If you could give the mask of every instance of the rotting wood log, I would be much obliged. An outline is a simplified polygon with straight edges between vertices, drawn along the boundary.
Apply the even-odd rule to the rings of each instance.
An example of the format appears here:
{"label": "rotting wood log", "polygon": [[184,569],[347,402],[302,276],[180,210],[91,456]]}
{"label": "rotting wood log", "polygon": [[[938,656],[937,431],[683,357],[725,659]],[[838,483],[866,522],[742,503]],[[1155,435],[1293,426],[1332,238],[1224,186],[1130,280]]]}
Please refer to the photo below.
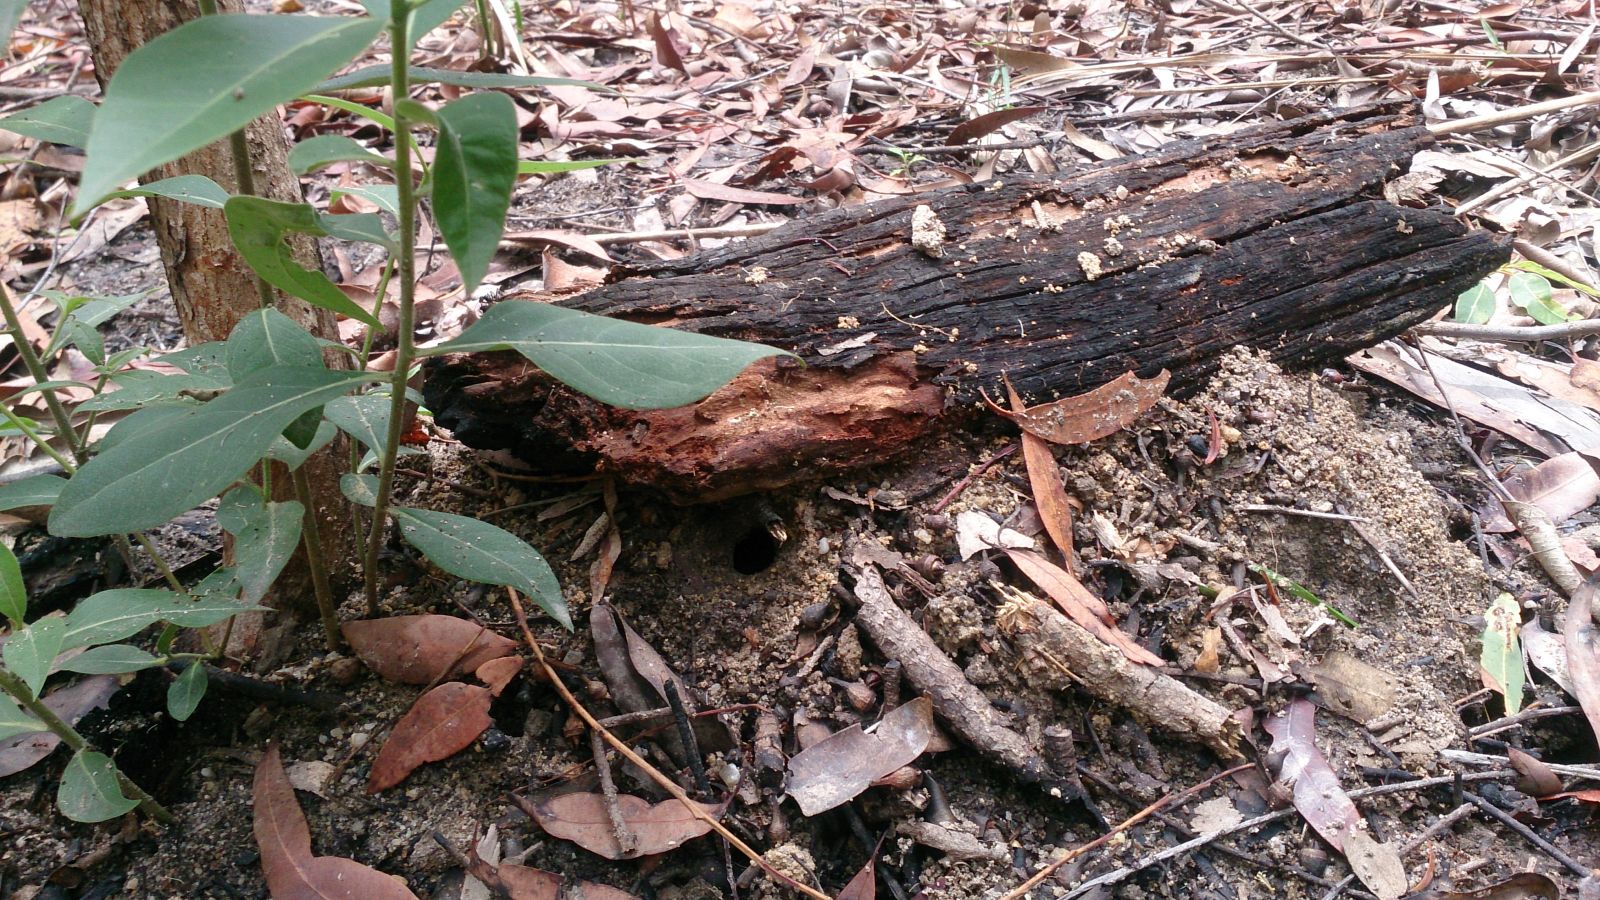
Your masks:
{"label": "rotting wood log", "polygon": [[[688,258],[615,271],[606,285],[553,301],[576,309],[776,345],[804,360],[764,360],[700,404],[675,410],[639,412],[606,408],[555,385],[515,353],[447,357],[432,363],[424,393],[439,422],[472,447],[506,449],[543,467],[602,469],[630,483],[654,486],[679,502],[703,502],[776,487],[884,460],[975,411],[981,389],[997,397],[1003,372],[1032,404],[1090,389],[1130,370],[1149,376],[1170,368],[1174,394],[1197,391],[1231,346],[1259,347],[1287,366],[1332,362],[1423,321],[1509,257],[1509,239],[1469,229],[1445,211],[1401,207],[1381,199],[1381,188],[1433,141],[1410,105],[1392,104],[1313,115],[1047,177],[1018,175],[822,213],[756,238]],[[943,241],[913,241],[913,223],[943,228]]]}

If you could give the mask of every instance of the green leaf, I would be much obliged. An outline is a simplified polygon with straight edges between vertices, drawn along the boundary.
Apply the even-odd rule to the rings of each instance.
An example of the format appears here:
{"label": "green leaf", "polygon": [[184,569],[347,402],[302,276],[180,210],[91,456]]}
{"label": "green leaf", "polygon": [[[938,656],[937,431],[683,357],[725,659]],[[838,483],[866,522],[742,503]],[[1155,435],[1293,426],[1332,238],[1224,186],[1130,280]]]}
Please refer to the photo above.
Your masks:
{"label": "green leaf", "polygon": [[328,420],[340,429],[371,449],[381,449],[387,438],[391,399],[385,395],[369,393],[341,397],[327,404],[323,412]]}
{"label": "green leaf", "polygon": [[1251,563],[1249,569],[1274,583],[1278,588],[1307,603],[1324,609],[1335,619],[1351,628],[1360,627],[1356,621],[1297,582],[1263,565]]}
{"label": "green leaf", "polygon": [[1520,640],[1520,631],[1522,624],[1521,609],[1510,593],[1500,593],[1485,612],[1485,628],[1481,636],[1482,646],[1480,661],[1483,672],[1491,687],[1505,697],[1505,714],[1513,715],[1521,708],[1525,678]]}
{"label": "green leaf", "polygon": [[1508,291],[1513,304],[1523,309],[1540,324],[1549,325],[1560,324],[1568,320],[1567,311],[1553,299],[1550,282],[1541,275],[1524,271],[1517,271],[1512,273],[1507,282]]}
{"label": "green leaf", "polygon": [[6,130],[42,141],[79,148],[85,148],[96,112],[96,106],[84,98],[70,95],[57,97],[0,119],[0,130]]}
{"label": "green leaf", "polygon": [[7,694],[0,692],[0,742],[19,735],[35,733],[48,730],[46,725],[26,712]]}
{"label": "green leaf", "polygon": [[256,463],[284,430],[308,410],[314,409],[377,375],[296,367],[274,367],[256,371],[215,400],[166,415],[160,428],[146,428],[111,445],[77,471],[62,491],[48,521],[51,533],[60,536],[90,536],[139,531],[162,524],[220,492]]}
{"label": "green leaf", "polygon": [[229,384],[209,377],[184,374],[175,374],[149,369],[133,369],[117,373],[108,381],[116,390],[107,390],[78,404],[76,409],[83,412],[148,408],[158,404],[168,404],[184,398],[184,394],[201,395],[226,389]]}
{"label": "green leaf", "polygon": [[263,598],[292,556],[300,540],[305,508],[297,501],[281,501],[268,503],[248,513],[243,528],[233,532],[236,536],[234,548],[235,576],[242,588],[244,599],[255,603]]}
{"label": "green leaf", "polygon": [[332,194],[335,198],[346,194],[366,200],[376,205],[382,210],[392,215],[398,215],[398,190],[394,185],[371,185],[363,187],[342,187],[332,189]]}
{"label": "green leaf", "polygon": [[331,422],[323,421],[318,426],[309,444],[305,448],[298,447],[283,437],[276,438],[265,454],[269,458],[282,463],[291,470],[297,469],[312,455],[333,441],[338,435],[338,430]]}
{"label": "green leaf", "polygon": [[612,319],[546,304],[527,301],[505,301],[490,307],[483,317],[450,342],[420,351],[426,355],[515,349],[553,377],[600,402],[629,409],[670,408],[695,403],[727,383],[754,360],[785,353],[773,347]]}
{"label": "green leaf", "polygon": [[[4,615],[14,631],[21,628],[26,618],[27,600],[26,588],[20,569],[20,564],[11,548],[0,542],[0,615]],[[14,489],[27,481],[7,486]]]}
{"label": "green leaf", "polygon": [[348,500],[359,505],[371,508],[375,507],[378,481],[377,476],[346,473],[341,476],[340,485],[341,491]]}
{"label": "green leaf", "polygon": [[94,647],[63,662],[60,666],[62,670],[84,674],[122,674],[162,665],[161,659],[141,649],[125,644],[114,644]]}
{"label": "green leaf", "polygon": [[[51,292],[47,294],[60,307],[62,316],[55,335],[41,354],[42,358],[52,358],[64,347],[77,342],[81,349],[84,345],[73,332],[78,329],[84,329],[83,338],[91,340],[97,345],[102,342],[97,327],[148,296],[148,291],[107,298],[100,298]],[[104,362],[102,350],[101,358],[95,360],[98,365]]]}
{"label": "green leaf", "polygon": [[326,369],[320,344],[311,334],[283,313],[273,308],[255,310],[239,321],[226,342],[226,364],[233,382],[240,382],[253,372],[274,366]]}
{"label": "green leaf", "polygon": [[331,134],[312,137],[295,145],[288,153],[288,164],[291,170],[299,175],[304,175],[314,170],[336,162],[355,161],[393,168],[393,161],[372,151],[348,136]]}
{"label": "green leaf", "polygon": [[414,123],[419,123],[435,129],[440,124],[434,109],[425,103],[408,98],[397,101],[394,105],[396,115],[406,117]]}
{"label": "green leaf", "polygon": [[308,94],[303,99],[333,108],[343,110],[361,118],[365,118],[390,132],[394,132],[394,123],[391,117],[381,112],[355,102],[320,94]]}
{"label": "green leaf", "polygon": [[615,163],[627,162],[627,159],[615,158],[611,159],[573,161],[519,160],[517,167],[518,174],[555,174],[594,168]]}
{"label": "green leaf", "polygon": [[516,176],[518,139],[515,106],[508,96],[497,93],[481,93],[464,97],[438,109],[439,139],[432,173],[434,181],[433,206],[436,223],[461,273],[464,291],[469,294],[480,284],[499,243]]}
{"label": "green leaf", "polygon": [[0,0],[0,55],[3,55],[10,42],[11,37],[16,30],[22,14],[26,8],[26,0]]}
{"label": "green leaf", "polygon": [[11,634],[4,645],[2,653],[5,667],[24,681],[36,699],[49,675],[52,663],[62,649],[66,633],[66,619],[56,616],[39,619],[26,627]]}
{"label": "green leaf", "polygon": [[381,327],[373,315],[350,299],[321,272],[306,269],[296,262],[284,237],[292,231],[321,236],[329,235],[318,212],[307,204],[286,203],[249,196],[234,196],[224,205],[230,233],[236,248],[253,270],[271,285],[320,307],[325,308],[375,327]]}
{"label": "green leaf", "polygon": [[1469,324],[1482,324],[1488,322],[1495,310],[1494,292],[1490,288],[1486,280],[1481,280],[1459,295],[1455,303],[1454,317],[1456,321]]}
{"label": "green leaf", "polygon": [[1552,282],[1559,283],[1595,298],[1600,298],[1600,291],[1589,285],[1571,278],[1537,263],[1524,259],[1509,264],[1510,268],[1540,275]]}
{"label": "green leaf", "polygon": [[198,345],[170,352],[156,357],[153,361],[169,364],[191,374],[202,375],[224,380],[226,384],[231,384],[226,365],[226,343],[222,341],[212,341]]}
{"label": "green leaf", "polygon": [[105,99],[95,116],[86,147],[87,159],[73,211],[76,217],[136,176],[237,131],[257,117],[302,94],[367,47],[380,31],[383,22],[369,18],[321,18],[308,15],[208,15],[188,22],[146,43],[124,60],[107,86]]}
{"label": "green leaf", "polygon": [[139,801],[124,796],[117,780],[115,765],[109,757],[94,751],[80,750],[71,758],[64,771],[57,795],[57,805],[62,814],[75,821],[87,823],[101,822],[121,816],[138,806]]}
{"label": "green leaf", "polygon": [[204,665],[197,660],[192,662],[184,671],[169,687],[167,695],[167,706],[169,714],[177,721],[186,721],[193,713],[204,696],[209,683]]}
{"label": "green leaf", "polygon": [[193,600],[166,590],[154,589],[124,588],[99,592],[83,600],[67,615],[63,649],[104,644],[125,639],[158,622],[165,621],[185,627],[204,627],[224,620],[236,614],[262,608],[226,596],[207,594]]}
{"label": "green leaf", "polygon": [[[614,90],[598,83],[562,77],[469,72],[414,66],[408,69],[410,83],[414,85],[434,83],[478,89],[509,89],[548,86],[569,86],[589,89],[600,93],[615,94]],[[314,89],[319,95],[336,91],[384,86],[390,82],[390,68],[386,63],[359,68],[324,81]]]}
{"label": "green leaf", "polygon": [[345,240],[370,243],[381,246],[393,253],[398,252],[398,243],[394,235],[387,231],[381,218],[376,215],[367,213],[319,214],[319,221],[330,236]]}
{"label": "green leaf", "polygon": [[[0,486],[0,511],[53,505],[67,479],[50,474],[41,474]],[[0,615],[7,611],[5,596],[8,586],[4,583],[6,567],[4,556],[0,554]]]}
{"label": "green leaf", "polygon": [[180,175],[154,181],[134,188],[114,192],[105,196],[106,200],[123,197],[160,197],[188,203],[208,208],[222,209],[230,197],[227,191],[210,178],[202,175]]}
{"label": "green leaf", "polygon": [[403,537],[439,568],[459,577],[482,583],[514,587],[533,599],[569,631],[572,624],[555,575],[543,557],[522,539],[498,527],[470,517],[413,508],[393,507],[389,510]]}

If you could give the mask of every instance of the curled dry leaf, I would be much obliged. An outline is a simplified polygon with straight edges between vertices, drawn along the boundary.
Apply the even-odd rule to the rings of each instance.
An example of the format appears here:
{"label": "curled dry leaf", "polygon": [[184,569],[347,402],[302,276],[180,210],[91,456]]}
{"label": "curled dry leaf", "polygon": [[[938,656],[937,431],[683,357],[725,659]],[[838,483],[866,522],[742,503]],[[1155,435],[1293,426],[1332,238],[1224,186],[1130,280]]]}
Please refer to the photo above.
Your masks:
{"label": "curled dry leaf", "polygon": [[[121,687],[120,681],[113,675],[95,675],[55,691],[42,698],[44,705],[69,724],[75,724],[91,710],[105,706]],[[50,731],[17,735],[0,741],[0,777],[5,777],[27,769],[50,754],[60,743],[60,738]]]}
{"label": "curled dry leaf", "polygon": [[1597,641],[1592,613],[1596,587],[1594,582],[1584,582],[1575,593],[1568,607],[1563,625],[1563,635],[1569,670],[1575,695],[1584,711],[1594,735],[1600,736],[1600,645]]}
{"label": "curled dry leaf", "polygon": [[1517,784],[1519,790],[1533,797],[1543,798],[1560,793],[1565,786],[1559,778],[1546,763],[1515,747],[1508,747],[1507,751],[1510,764],[1520,775]]}
{"label": "curled dry leaf", "polygon": [[400,880],[346,858],[314,856],[308,826],[283,766],[277,746],[272,745],[256,769],[253,788],[253,827],[269,892],[276,900],[331,900],[339,897],[355,900],[417,900]]}
{"label": "curled dry leaf", "polygon": [[1545,631],[1536,618],[1523,625],[1522,634],[1523,652],[1528,661],[1546,675],[1567,693],[1576,696],[1568,664],[1563,638],[1559,633]]}
{"label": "curled dry leaf", "polygon": [[495,871],[511,900],[638,900],[634,895],[611,886],[585,881],[571,883],[563,895],[562,890],[563,879],[561,875],[531,867],[509,863],[501,863]]}
{"label": "curled dry leaf", "polygon": [[374,763],[367,788],[369,793],[378,792],[401,782],[417,767],[425,763],[448,758],[468,746],[493,723],[488,713],[492,697],[489,689],[457,682],[440,685],[422,696],[395,726]]}
{"label": "curled dry leaf", "polygon": [[1004,126],[1030,117],[1045,110],[1044,106],[1017,106],[981,114],[955,127],[948,136],[948,143],[952,145],[962,144],[978,139]]}
{"label": "curled dry leaf", "polygon": [[515,642],[467,620],[445,615],[412,615],[346,622],[341,625],[342,633],[360,659],[386,680],[409,684],[428,684],[437,680],[473,671],[489,660],[513,654],[518,646]]}
{"label": "curled dry leaf", "polygon": [[1025,550],[1006,550],[1007,554],[1023,573],[1048,595],[1072,621],[1106,643],[1118,649],[1132,662],[1153,666],[1164,665],[1162,659],[1136,642],[1132,637],[1115,625],[1108,608],[1074,576],[1034,552]]}
{"label": "curled dry leaf", "polygon": [[808,817],[835,807],[861,794],[875,781],[909,764],[924,752],[934,734],[933,707],[930,699],[921,697],[888,712],[870,735],[857,724],[834,734],[797,754],[789,762],[788,792]]}
{"label": "curled dry leaf", "polygon": [[[1021,439],[1023,455],[1035,503],[1046,532],[1062,555],[1066,569],[1070,574],[1073,548],[1072,533],[1072,509],[1062,485],[1059,468],[1047,442],[1024,430]],[[1007,378],[1005,382],[1012,411],[1019,413],[1025,412],[1024,403]]]}
{"label": "curled dry leaf", "polygon": [[983,512],[969,509],[956,514],[956,525],[958,550],[963,560],[985,550],[1014,548],[1035,548],[1033,539],[1011,528],[1004,528]]}
{"label": "curled dry leaf", "polygon": [[1086,393],[1031,407],[1020,413],[1014,413],[988,401],[991,409],[1016,423],[1020,428],[1045,440],[1064,445],[1083,444],[1111,435],[1134,421],[1161,398],[1170,379],[1170,373],[1165,369],[1151,379],[1141,379],[1132,372],[1125,373],[1109,383]]}
{"label": "curled dry leaf", "polygon": [[1315,706],[1306,699],[1294,699],[1287,708],[1268,718],[1263,726],[1274,739],[1269,759],[1277,761],[1277,779],[1292,789],[1294,806],[1314,829],[1333,847],[1343,852],[1346,834],[1358,827],[1360,819],[1356,807],[1340,785],[1338,778],[1315,743]]}
{"label": "curled dry leaf", "polygon": [[1376,840],[1367,831],[1357,828],[1346,833],[1344,850],[1348,862],[1360,881],[1381,900],[1396,900],[1407,892],[1408,882],[1404,867],[1396,850],[1389,845]]}
{"label": "curled dry leaf", "polygon": [[[637,848],[625,852],[619,844],[602,795],[598,793],[570,793],[539,801],[531,807],[535,820],[551,836],[573,842],[609,860],[630,859],[667,852],[710,831],[710,825],[690,811],[681,800],[671,799],[652,805],[648,800],[633,795],[621,794],[617,796],[617,806],[628,829],[637,839]],[[700,810],[714,818],[720,816],[726,808],[726,804],[698,803]]]}
{"label": "curled dry leaf", "polygon": [[1416,895],[1416,900],[1560,900],[1563,892],[1554,880],[1542,874],[1526,872],[1478,889],[1457,891],[1430,891]]}

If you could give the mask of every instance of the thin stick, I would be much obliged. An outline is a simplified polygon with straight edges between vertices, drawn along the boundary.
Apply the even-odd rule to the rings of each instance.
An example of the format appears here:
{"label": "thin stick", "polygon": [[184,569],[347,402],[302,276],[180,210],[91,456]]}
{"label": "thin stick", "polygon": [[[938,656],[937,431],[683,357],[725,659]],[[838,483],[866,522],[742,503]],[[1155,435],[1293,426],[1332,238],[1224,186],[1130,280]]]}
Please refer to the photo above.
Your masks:
{"label": "thin stick", "polygon": [[529,625],[518,594],[513,588],[506,589],[518,625],[537,662],[556,691],[590,728],[596,731],[620,754],[642,770],[660,787],[685,806],[693,817],[705,823],[771,877],[790,888],[818,900],[830,900],[826,894],[799,882],[772,867],[761,855],[746,844],[689,797],[679,786],[601,725],[564,684],[546,659]]}
{"label": "thin stick", "polygon": [[1512,715],[1503,717],[1469,729],[1469,737],[1480,738],[1519,726],[1528,721],[1541,718],[1563,715],[1577,714],[1582,712],[1582,706],[1571,706],[1549,707],[1532,706]]}
{"label": "thin stick", "polygon": [[[1184,801],[1223,778],[1252,767],[1252,763],[1245,763],[1226,770],[1199,783],[1178,794],[1163,797],[1126,819],[1101,836],[1077,847],[1048,863],[1021,885],[1004,895],[1000,900],[1018,900],[1068,862],[1107,843],[1117,835],[1167,807]],[[1206,841],[1218,835],[1206,835]]]}
{"label": "thin stick", "polygon": [[1461,134],[1479,131],[1522,120],[1547,113],[1600,102],[1600,92],[1589,92],[1498,111],[1492,113],[1429,125],[1428,129],[1434,136]]}
{"label": "thin stick", "polygon": [[342,638],[338,625],[338,615],[326,566],[322,557],[319,518],[310,485],[304,466],[293,469],[292,480],[297,498],[303,508],[303,526],[302,542],[311,573],[315,598],[324,629],[327,646],[330,651],[338,651],[342,645]]}
{"label": "thin stick", "polygon": [[1512,830],[1556,861],[1560,863],[1579,878],[1586,878],[1594,874],[1592,870],[1565,853],[1528,827],[1475,792],[1465,792],[1464,797],[1479,809]]}
{"label": "thin stick", "polygon": [[637,837],[628,826],[619,806],[617,789],[613,778],[604,743],[599,730],[590,729],[591,751],[594,758],[604,806],[620,850],[625,855],[632,855],[637,849]]}
{"label": "thin stick", "polygon": [[[1398,852],[1401,857],[1406,857],[1434,837],[1452,827],[1472,812],[1474,808],[1473,803],[1464,803],[1442,816],[1418,836],[1402,845]],[[1321,900],[1336,900],[1355,880],[1357,876],[1353,873],[1346,876],[1323,896]]]}
{"label": "thin stick", "polygon": [[1241,511],[1261,513],[1271,513],[1311,518],[1357,523],[1364,523],[1371,520],[1363,517],[1338,513],[1312,511],[1274,505],[1262,504],[1243,504],[1234,507]]}
{"label": "thin stick", "polygon": [[1014,454],[1021,446],[1019,442],[1010,445],[973,469],[950,489],[935,505],[931,511],[936,514],[944,511],[972,482],[975,478],[999,462]]}
{"label": "thin stick", "polygon": [[1481,325],[1451,322],[1432,322],[1420,324],[1412,328],[1410,333],[1446,337],[1466,338],[1489,341],[1510,341],[1525,342],[1558,341],[1586,337],[1600,334],[1600,319],[1585,319],[1556,325],[1531,326]]}

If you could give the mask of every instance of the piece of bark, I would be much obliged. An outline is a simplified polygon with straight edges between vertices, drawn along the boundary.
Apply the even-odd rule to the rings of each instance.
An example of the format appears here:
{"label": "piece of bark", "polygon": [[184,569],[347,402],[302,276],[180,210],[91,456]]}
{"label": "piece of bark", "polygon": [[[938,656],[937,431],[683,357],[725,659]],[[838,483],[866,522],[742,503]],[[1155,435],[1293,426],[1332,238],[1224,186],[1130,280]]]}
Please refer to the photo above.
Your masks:
{"label": "piece of bark", "polygon": [[1102,641],[1046,603],[1039,599],[1016,610],[1001,626],[1018,650],[1033,682],[1063,690],[1080,689],[1100,699],[1128,710],[1140,721],[1180,739],[1202,743],[1226,759],[1239,758],[1240,725],[1230,711],[1169,676],[1129,660],[1121,650]]}
{"label": "piece of bark", "polygon": [[[553,299],[571,308],[780,346],[804,360],[766,360],[699,404],[675,410],[641,412],[609,409],[556,386],[515,353],[445,358],[432,363],[424,393],[438,420],[471,446],[506,448],[542,466],[601,467],[629,482],[656,486],[681,502],[700,502],[771,488],[883,460],[973,412],[981,388],[997,396],[1006,373],[1030,403],[1081,392],[1131,370],[1147,376],[1169,368],[1175,394],[1201,388],[1225,350],[1240,344],[1263,348],[1284,365],[1316,365],[1378,342],[1434,314],[1510,255],[1506,239],[1468,229],[1445,211],[1405,209],[1377,199],[1383,182],[1403,172],[1413,154],[1433,142],[1412,105],[1394,104],[1323,113],[1046,177],[1017,175],[817,214],[766,235],[688,258],[612,272],[612,282],[581,294]],[[912,245],[912,222],[932,214],[946,229],[939,257]]]}
{"label": "piece of bark", "polygon": [[950,729],[985,756],[1005,767],[1025,782],[1059,790],[1061,797],[1089,802],[1073,773],[1055,773],[1045,764],[1040,753],[1024,737],[1007,727],[984,693],[967,681],[962,671],[906,612],[895,603],[875,566],[863,565],[853,591],[860,604],[854,621],[885,657],[900,661],[906,678],[933,703],[935,713]]}

